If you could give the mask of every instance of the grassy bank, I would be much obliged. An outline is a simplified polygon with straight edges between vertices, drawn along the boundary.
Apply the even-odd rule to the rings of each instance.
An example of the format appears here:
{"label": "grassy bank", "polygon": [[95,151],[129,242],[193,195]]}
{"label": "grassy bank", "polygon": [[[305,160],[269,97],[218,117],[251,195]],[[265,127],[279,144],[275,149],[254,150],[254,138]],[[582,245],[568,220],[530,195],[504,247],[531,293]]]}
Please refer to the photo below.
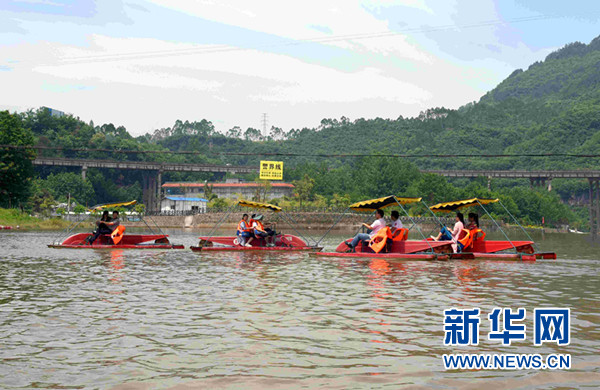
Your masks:
{"label": "grassy bank", "polygon": [[30,229],[53,230],[66,228],[70,223],[67,221],[60,218],[51,218],[45,219],[33,217],[25,213],[15,209],[4,209],[0,208],[0,225],[5,226],[11,226],[15,229],[18,225],[20,229]]}

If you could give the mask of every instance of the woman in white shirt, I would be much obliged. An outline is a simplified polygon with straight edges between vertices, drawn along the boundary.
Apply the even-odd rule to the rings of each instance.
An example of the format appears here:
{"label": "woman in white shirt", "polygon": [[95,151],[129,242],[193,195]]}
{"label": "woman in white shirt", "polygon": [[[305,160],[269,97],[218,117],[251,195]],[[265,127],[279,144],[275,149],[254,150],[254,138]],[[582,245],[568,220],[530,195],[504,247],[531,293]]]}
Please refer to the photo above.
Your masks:
{"label": "woman in white shirt", "polygon": [[366,242],[367,242],[381,229],[386,226],[386,222],[384,218],[384,211],[380,209],[376,210],[376,215],[377,219],[370,225],[363,223],[362,225],[368,229],[369,234],[365,233],[358,233],[353,239],[351,243],[345,242],[345,244],[349,247],[351,252],[355,252],[355,249],[359,242],[362,241],[364,246]]}
{"label": "woman in white shirt", "polygon": [[452,235],[452,247],[454,252],[456,253],[458,249],[458,245],[457,245],[460,234],[464,228],[464,217],[462,213],[458,212],[456,215],[456,222],[453,229],[451,233]]}

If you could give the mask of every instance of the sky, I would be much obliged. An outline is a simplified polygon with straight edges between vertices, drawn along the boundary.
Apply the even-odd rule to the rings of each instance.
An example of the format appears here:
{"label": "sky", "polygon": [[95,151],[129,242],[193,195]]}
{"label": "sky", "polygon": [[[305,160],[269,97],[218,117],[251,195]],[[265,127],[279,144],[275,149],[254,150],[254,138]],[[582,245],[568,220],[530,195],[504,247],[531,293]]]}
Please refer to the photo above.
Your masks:
{"label": "sky", "polygon": [[292,1],[272,0],[0,0],[0,109],[18,111],[47,106],[98,124],[109,123],[125,126],[133,136],[173,125],[176,120],[210,120],[221,133],[235,126],[262,129],[263,112],[267,114],[267,127],[297,128],[318,126],[322,118],[392,118],[417,116],[421,111],[435,107],[457,108],[478,99],[518,68],[525,68],[568,43],[576,41],[587,43],[599,34],[600,5],[597,1],[487,0],[312,0]]}

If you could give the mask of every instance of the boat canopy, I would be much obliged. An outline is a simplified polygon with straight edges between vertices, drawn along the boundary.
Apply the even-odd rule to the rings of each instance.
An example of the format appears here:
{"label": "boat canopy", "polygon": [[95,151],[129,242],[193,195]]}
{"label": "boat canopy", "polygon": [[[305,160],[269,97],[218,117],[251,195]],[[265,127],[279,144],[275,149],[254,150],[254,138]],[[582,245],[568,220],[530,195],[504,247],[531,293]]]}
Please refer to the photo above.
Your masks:
{"label": "boat canopy", "polygon": [[355,203],[349,206],[349,208],[355,211],[374,211],[378,209],[399,204],[403,205],[413,203],[420,202],[422,198],[418,197],[397,197],[393,195],[389,196],[375,199],[367,200]]}
{"label": "boat canopy", "polygon": [[448,202],[440,203],[430,207],[431,211],[448,212],[457,210],[461,208],[487,204],[494,203],[499,201],[499,199],[472,198],[468,199]]}
{"label": "boat canopy", "polygon": [[239,200],[238,205],[240,206],[253,208],[266,209],[276,212],[279,212],[283,210],[279,207],[271,204],[255,202],[243,200]]}
{"label": "boat canopy", "polygon": [[89,210],[91,212],[103,210],[108,208],[125,207],[134,205],[138,202],[136,200],[132,200],[134,201],[125,202],[102,204],[101,204],[94,206]]}

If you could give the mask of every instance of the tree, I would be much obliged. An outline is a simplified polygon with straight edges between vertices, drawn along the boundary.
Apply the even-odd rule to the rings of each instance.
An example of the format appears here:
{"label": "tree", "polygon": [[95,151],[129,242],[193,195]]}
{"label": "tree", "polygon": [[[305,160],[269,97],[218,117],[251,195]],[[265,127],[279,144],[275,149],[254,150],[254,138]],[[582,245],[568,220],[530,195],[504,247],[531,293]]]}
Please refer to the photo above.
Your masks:
{"label": "tree", "polygon": [[256,129],[252,128],[248,128],[244,133],[244,139],[247,141],[257,141],[262,140],[262,136],[260,131]]}
{"label": "tree", "polygon": [[208,200],[209,202],[213,200],[218,198],[218,197],[213,191],[213,185],[205,183],[205,184],[203,188],[204,198]]}
{"label": "tree", "polygon": [[234,127],[228,130],[226,134],[227,137],[234,138],[241,138],[242,134],[242,131],[240,127],[238,126],[234,126]]}
{"label": "tree", "polygon": [[71,198],[77,200],[79,203],[88,204],[92,202],[94,198],[94,190],[92,185],[89,180],[85,180],[79,175],[75,173],[69,172],[67,173],[50,174],[44,184],[48,189],[55,199],[63,200],[67,198],[69,193],[71,194]]}
{"label": "tree", "polygon": [[271,182],[267,180],[258,180],[256,181],[258,185],[255,191],[254,198],[254,200],[258,202],[265,202],[272,187],[272,186]]}
{"label": "tree", "polygon": [[313,193],[314,186],[316,181],[307,175],[306,173],[302,179],[293,181],[295,188],[297,198],[298,197],[301,207],[303,201],[309,201]]}
{"label": "tree", "polygon": [[[30,194],[31,181],[34,175],[33,165],[32,161],[35,157],[35,152],[31,149],[10,149],[2,148],[0,151],[0,207],[15,207],[25,203]],[[0,111],[0,144],[5,145],[26,146],[32,146],[34,143],[33,135],[31,131],[22,127],[21,118],[16,114],[11,114],[7,111]]]}
{"label": "tree", "polygon": [[216,198],[211,202],[208,204],[209,208],[213,208],[220,211],[227,209],[228,205],[228,203],[226,199],[222,198]]}

